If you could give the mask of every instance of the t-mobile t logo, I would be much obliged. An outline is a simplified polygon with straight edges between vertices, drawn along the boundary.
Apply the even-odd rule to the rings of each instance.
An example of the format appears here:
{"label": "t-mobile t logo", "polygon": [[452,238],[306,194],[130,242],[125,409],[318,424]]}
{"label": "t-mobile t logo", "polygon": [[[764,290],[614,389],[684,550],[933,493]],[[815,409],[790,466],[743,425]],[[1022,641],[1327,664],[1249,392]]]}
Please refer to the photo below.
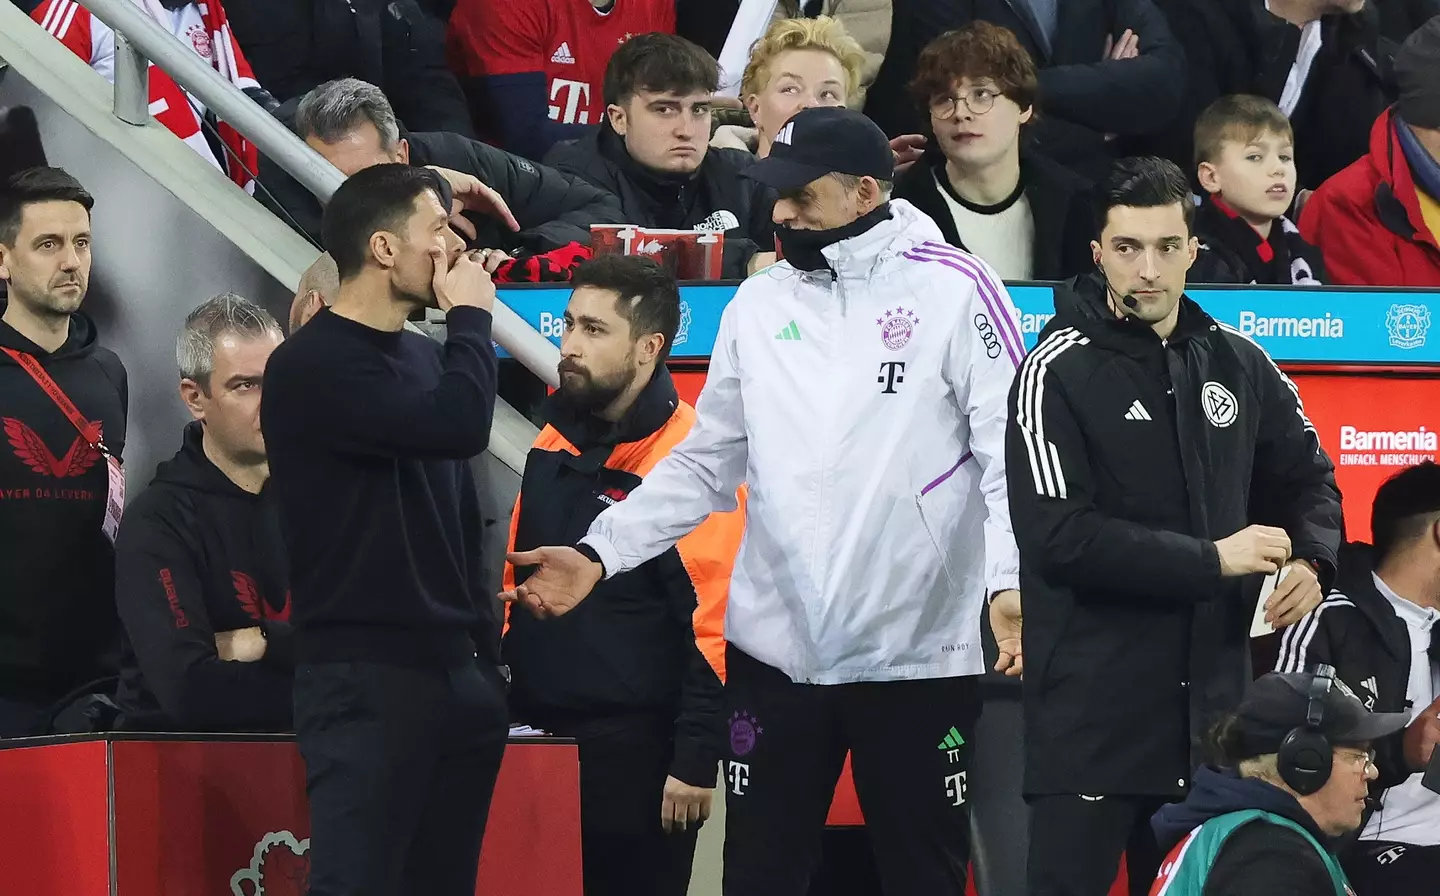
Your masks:
{"label": "t-mobile t logo", "polygon": [[727,767],[727,777],[733,793],[738,796],[744,796],[744,787],[748,785],[749,779],[749,767],[747,763],[730,760]]}
{"label": "t-mobile t logo", "polygon": [[883,385],[882,394],[897,394],[896,385],[904,382],[904,376],[905,362],[890,361],[880,363],[880,374],[877,378],[877,382]]}
{"label": "t-mobile t logo", "polygon": [[947,797],[951,798],[953,805],[958,807],[966,802],[967,778],[967,772],[963,771],[955,774],[946,776],[944,780]]}
{"label": "t-mobile t logo", "polygon": [[557,101],[562,91],[566,93],[563,112],[560,105],[548,105],[548,119],[568,124],[589,124],[589,111],[580,111],[581,104],[589,105],[591,88],[589,83],[556,78],[551,81],[549,96],[550,101]]}

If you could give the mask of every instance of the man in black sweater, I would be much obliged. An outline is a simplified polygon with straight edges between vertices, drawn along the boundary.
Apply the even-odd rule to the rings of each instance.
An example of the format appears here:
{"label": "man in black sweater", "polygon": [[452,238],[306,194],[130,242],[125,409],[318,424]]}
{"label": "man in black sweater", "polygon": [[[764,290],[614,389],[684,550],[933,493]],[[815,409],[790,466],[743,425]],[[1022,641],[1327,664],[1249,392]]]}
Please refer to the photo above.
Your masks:
{"label": "man in black sweater", "polygon": [[[262,427],[290,565],[296,654],[295,725],[305,763],[312,827],[310,896],[391,896],[398,893],[450,896],[473,895],[481,840],[508,728],[495,613],[481,580],[481,513],[467,460],[487,447],[495,398],[496,358],[490,336],[495,289],[476,253],[447,252],[448,184],[431,170],[385,163],[359,171],[337,190],[325,211],[324,242],[338,269],[341,286],[334,302],[273,353],[267,368]],[[448,339],[443,346],[402,330],[408,315],[432,305],[447,312]]]}

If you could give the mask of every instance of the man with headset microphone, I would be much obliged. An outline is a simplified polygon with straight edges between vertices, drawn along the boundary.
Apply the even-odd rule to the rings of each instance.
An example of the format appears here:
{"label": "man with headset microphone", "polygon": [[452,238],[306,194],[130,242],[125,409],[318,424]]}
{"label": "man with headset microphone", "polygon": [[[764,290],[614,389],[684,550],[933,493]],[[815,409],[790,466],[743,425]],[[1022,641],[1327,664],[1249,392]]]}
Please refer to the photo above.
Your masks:
{"label": "man with headset microphone", "polygon": [[1313,674],[1270,673],[1255,681],[1238,710],[1218,723],[1211,736],[1221,766],[1201,768],[1187,800],[1161,808],[1152,821],[1160,845],[1170,851],[1150,892],[1178,896],[1354,896],[1333,850],[1336,841],[1360,829],[1370,781],[1377,775],[1373,744],[1405,727],[1405,713],[1370,713],[1328,666],[1319,665]]}
{"label": "man with headset microphone", "polygon": [[1262,611],[1275,628],[1294,624],[1321,601],[1321,580],[1332,576],[1340,535],[1340,504],[1332,470],[1292,384],[1258,345],[1212,318],[1183,292],[1198,246],[1189,226],[1193,211],[1187,179],[1175,165],[1159,158],[1121,159],[1096,190],[1095,272],[1057,287],[1055,315],[1012,384],[1006,455],[1009,501],[1018,545],[1024,610],[1025,795],[1030,805],[1029,885],[1032,896],[1101,896],[1109,891],[1124,852],[1133,894],[1145,894],[1161,857],[1148,822],[1158,807],[1186,794],[1199,740],[1216,717],[1235,708],[1250,678],[1248,638],[1263,574],[1287,572]]}

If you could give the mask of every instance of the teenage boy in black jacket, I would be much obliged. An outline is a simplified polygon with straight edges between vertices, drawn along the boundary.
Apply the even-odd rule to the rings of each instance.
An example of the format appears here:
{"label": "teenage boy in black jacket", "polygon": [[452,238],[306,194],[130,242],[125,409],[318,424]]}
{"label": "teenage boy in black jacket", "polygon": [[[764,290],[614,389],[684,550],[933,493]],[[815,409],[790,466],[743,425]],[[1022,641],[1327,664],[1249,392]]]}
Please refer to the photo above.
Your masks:
{"label": "teenage boy in black jacket", "polygon": [[910,94],[927,113],[932,139],[924,157],[898,177],[894,196],[907,200],[935,221],[948,243],[986,260],[1004,280],[1064,280],[1090,269],[1089,245],[1093,227],[1088,194],[1091,185],[1055,162],[1022,147],[1023,136],[1034,121],[1037,86],[1036,66],[1010,30],[979,20],[935,39],[921,54]]}
{"label": "teenage boy in black jacket", "polygon": [[1375,545],[1348,544],[1341,550],[1339,580],[1325,600],[1284,636],[1276,671],[1293,671],[1318,663],[1330,664],[1366,705],[1377,712],[1405,712],[1409,727],[1375,743],[1379,778],[1371,784],[1372,810],[1360,838],[1344,855],[1346,869],[1359,896],[1431,894],[1440,878],[1440,796],[1420,783],[1440,738],[1440,641],[1434,636],[1440,617],[1440,466],[1428,461],[1399,472],[1384,482],[1375,495],[1371,521]]}
{"label": "teenage boy in black jacket", "polygon": [[116,601],[127,636],[117,703],[121,710],[120,727],[131,730],[232,731],[290,731],[292,726],[293,653],[289,580],[278,517],[266,486],[268,470],[259,412],[266,361],[283,338],[279,324],[265,309],[231,293],[206,301],[188,316],[177,343],[181,397],[195,420],[185,428],[181,448],[172,459],[161,464],[149,488],[132,503],[122,524],[116,547]]}
{"label": "teenage boy in black jacket", "polygon": [[711,101],[719,81],[718,65],[708,52],[682,38],[653,32],[633,37],[615,51],[606,67],[603,92],[608,112],[601,124],[580,140],[558,143],[546,154],[545,163],[563,172],[578,176],[620,198],[625,223],[657,228],[713,231],[724,234],[723,277],[738,279],[774,261],[773,191],[741,175],[754,161],[754,155],[742,150],[710,147]]}
{"label": "teenage boy in black jacket", "polygon": [[[310,895],[411,893],[472,896],[486,818],[508,731],[496,614],[479,559],[483,522],[468,460],[487,448],[495,400],[496,358],[490,332],[495,290],[476,253],[448,253],[449,186],[435,171],[386,163],[367,168],[350,177],[329,200],[324,223],[326,248],[336,263],[341,285],[335,300],[274,351],[267,366],[262,426],[290,569],[296,654],[295,727],[306,768],[312,827]],[[402,329],[410,315],[432,305],[446,312],[447,339],[443,345]]]}
{"label": "teenage boy in black jacket", "polygon": [[[1056,314],[1023,364],[1013,387],[1006,460],[1025,606],[1026,795],[1032,805],[1030,887],[1035,896],[1104,894],[1125,851],[1132,881],[1144,882],[1160,863],[1147,820],[1160,804],[1184,793],[1191,779],[1191,747],[1218,714],[1235,707],[1248,679],[1248,635],[1261,573],[1291,570],[1267,603],[1266,617],[1278,627],[1290,626],[1321,601],[1320,578],[1330,579],[1339,542],[1340,506],[1332,468],[1289,380],[1258,345],[1216,321],[1182,293],[1196,251],[1187,178],[1170,161],[1145,158],[1122,160],[1097,190],[1095,272],[1056,290]],[[1261,526],[1249,499],[1255,484],[1274,497]]]}
{"label": "teenage boy in black jacket", "polygon": [[[51,705],[79,685],[112,673],[119,626],[113,602],[113,529],[106,531],[107,518],[118,524],[123,487],[111,494],[117,513],[107,513],[107,495],[114,480],[124,483],[118,460],[125,445],[128,389],[125,369],[117,355],[97,344],[96,328],[79,309],[86,295],[91,267],[91,197],[74,178],[57,168],[34,168],[19,172],[0,188],[0,276],[9,291],[0,325],[0,417],[6,443],[0,447],[0,619],[0,738],[41,734]],[[51,378],[92,429],[83,434],[25,365],[38,362],[39,376]]]}

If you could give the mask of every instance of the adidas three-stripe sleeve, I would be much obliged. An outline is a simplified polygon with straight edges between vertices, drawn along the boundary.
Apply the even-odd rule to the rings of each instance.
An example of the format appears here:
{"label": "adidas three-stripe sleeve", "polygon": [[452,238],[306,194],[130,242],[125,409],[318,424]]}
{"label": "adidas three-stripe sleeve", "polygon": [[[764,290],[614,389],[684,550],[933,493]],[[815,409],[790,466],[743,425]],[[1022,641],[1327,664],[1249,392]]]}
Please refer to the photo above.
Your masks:
{"label": "adidas three-stripe sleeve", "polygon": [[1213,542],[1180,533],[1156,529],[1109,515],[1096,506],[1092,459],[1064,386],[1055,372],[1055,361],[1067,352],[1083,350],[1089,340],[1068,327],[1051,334],[1026,357],[1012,386],[1006,444],[1006,465],[1012,525],[1020,550],[1022,569],[1053,583],[1073,586],[1077,597],[1103,596],[1108,600],[1126,598],[1147,603],[1193,603],[1214,596],[1220,576],[1218,555]]}

